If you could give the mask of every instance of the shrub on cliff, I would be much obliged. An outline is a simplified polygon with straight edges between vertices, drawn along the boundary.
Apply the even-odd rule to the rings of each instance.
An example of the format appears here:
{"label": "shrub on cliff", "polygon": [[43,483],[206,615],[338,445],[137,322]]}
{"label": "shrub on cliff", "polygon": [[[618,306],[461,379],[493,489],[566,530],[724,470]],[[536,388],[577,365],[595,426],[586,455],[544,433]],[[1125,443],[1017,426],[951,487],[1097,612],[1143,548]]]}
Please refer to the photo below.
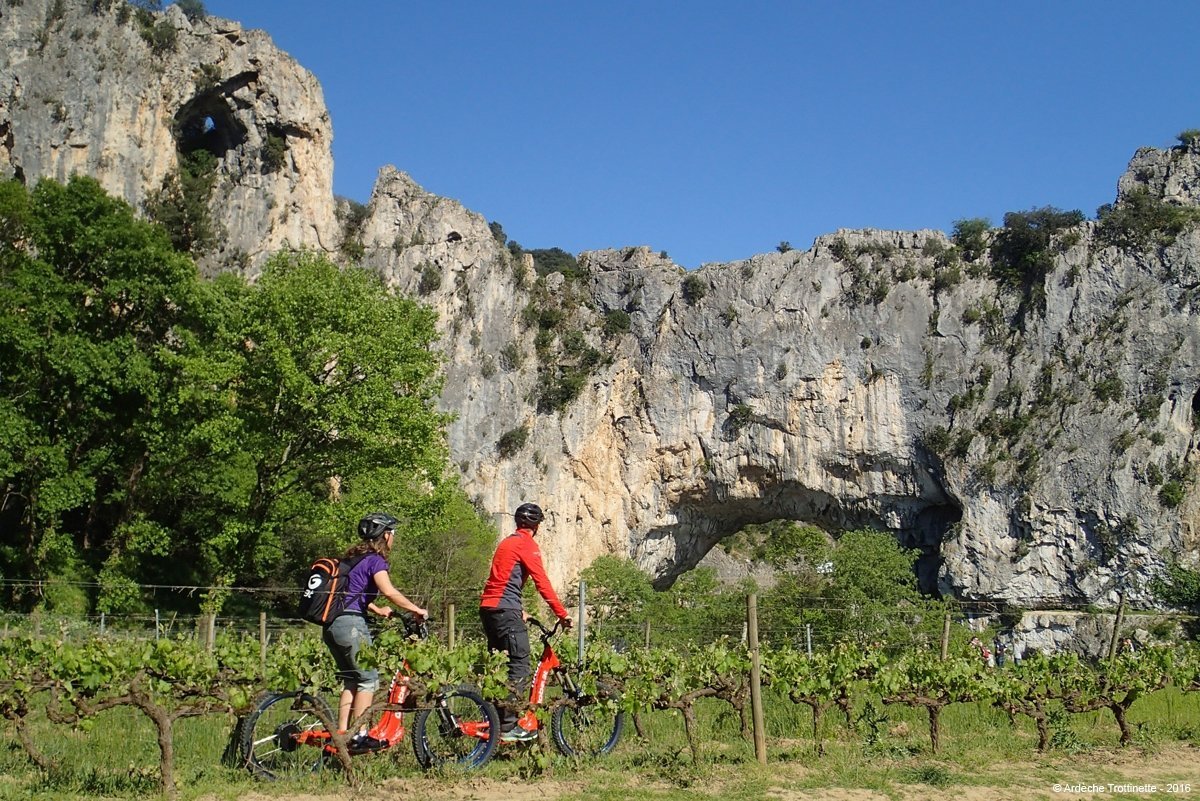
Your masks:
{"label": "shrub on cliff", "polygon": [[1027,288],[1040,284],[1052,267],[1056,250],[1053,246],[1056,235],[1065,229],[1083,223],[1084,215],[1079,210],[1065,211],[1048,206],[1023,212],[1008,212],[1004,218],[1004,226],[998,233],[990,248],[993,261],[992,274],[999,282],[1012,288]]}
{"label": "shrub on cliff", "polygon": [[987,235],[990,230],[990,221],[984,218],[971,218],[954,221],[951,239],[959,249],[964,260],[970,262],[976,261],[987,249]]}
{"label": "shrub on cliff", "polygon": [[539,276],[544,276],[556,272],[561,273],[568,279],[582,278],[586,276],[586,272],[581,269],[576,258],[571,254],[558,247],[546,249],[534,249],[527,251],[533,256],[535,269]]}
{"label": "shrub on cliff", "polygon": [[188,19],[193,22],[205,19],[207,15],[206,9],[202,0],[176,0],[176,4]]}
{"label": "shrub on cliff", "polygon": [[1127,194],[1119,204],[1104,204],[1097,211],[1097,237],[1103,244],[1129,249],[1141,249],[1170,246],[1183,231],[1200,224],[1200,209],[1168,203],[1142,190]]}
{"label": "shrub on cliff", "polygon": [[1186,129],[1177,135],[1177,138],[1181,145],[1185,146],[1185,147],[1193,145],[1200,141],[1200,129]]}
{"label": "shrub on cliff", "polygon": [[1200,571],[1187,569],[1175,561],[1167,565],[1165,575],[1151,581],[1151,590],[1159,600],[1168,605],[1182,607],[1200,607]]}

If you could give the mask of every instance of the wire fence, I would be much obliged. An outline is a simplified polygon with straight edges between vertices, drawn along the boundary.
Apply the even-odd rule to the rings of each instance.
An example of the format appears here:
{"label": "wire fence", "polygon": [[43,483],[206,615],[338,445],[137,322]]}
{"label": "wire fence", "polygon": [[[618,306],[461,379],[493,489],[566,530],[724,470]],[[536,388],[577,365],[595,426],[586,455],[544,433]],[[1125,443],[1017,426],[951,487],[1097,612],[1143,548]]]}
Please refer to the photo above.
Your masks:
{"label": "wire fence", "polygon": [[[959,643],[983,631],[1002,632],[994,604],[957,603],[884,609],[848,604],[840,599],[806,598],[804,605],[772,604],[759,597],[756,602],[759,641],[772,645],[787,645],[812,651],[827,649],[839,641],[858,640],[896,651],[917,647],[936,647],[948,637]],[[319,635],[319,628],[299,618],[272,610],[212,615],[154,609],[144,613],[65,615],[48,612],[0,612],[0,637],[16,634],[59,637],[73,642],[100,636],[146,639],[188,637],[211,645],[219,635],[258,638],[264,649],[284,635]],[[589,598],[582,583],[563,597],[589,641],[603,641],[622,647],[686,647],[725,638],[746,641],[748,625],[744,607],[730,606],[731,595],[719,614],[707,606],[673,610],[674,615],[640,615],[595,604],[578,605],[579,597]],[[1153,631],[1161,633],[1198,620],[1197,616],[1141,610],[1103,610],[1087,607],[1019,611],[1019,619],[1029,615],[1049,615],[1058,623],[1069,617],[1077,628],[1093,632],[1093,640],[1109,632]],[[438,609],[431,609],[430,632],[438,640],[452,644],[467,639],[482,640],[484,636],[478,613],[477,589],[457,592]],[[529,607],[533,615],[550,615],[539,599]],[[254,588],[256,592],[284,592],[299,595],[293,588]],[[230,604],[235,610],[247,606],[245,602]]]}

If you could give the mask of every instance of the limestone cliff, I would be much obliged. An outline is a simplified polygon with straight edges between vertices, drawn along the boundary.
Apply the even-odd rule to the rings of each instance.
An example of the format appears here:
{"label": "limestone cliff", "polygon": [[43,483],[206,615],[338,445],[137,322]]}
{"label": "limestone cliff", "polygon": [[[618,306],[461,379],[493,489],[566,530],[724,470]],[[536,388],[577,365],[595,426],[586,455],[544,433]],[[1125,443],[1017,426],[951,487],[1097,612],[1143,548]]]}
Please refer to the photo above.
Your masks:
{"label": "limestone cliff", "polygon": [[106,190],[138,207],[178,167],[183,154],[203,148],[217,157],[217,178],[210,205],[222,247],[199,261],[208,270],[251,267],[279,248],[336,248],[339,244],[332,189],[331,125],[319,85],[313,76],[275,47],[267,34],[214,18],[189,20],[175,5],[156,15],[139,15],[121,0],[24,0],[0,5],[0,177],[17,177],[31,183],[45,176],[63,181],[76,172],[97,178]]}
{"label": "limestone cliff", "polygon": [[[1147,582],[1162,568],[1164,552],[1195,558],[1195,503],[1189,491],[1177,507],[1160,500],[1162,486],[1176,476],[1184,489],[1194,454],[1200,340],[1193,315],[1200,234],[1188,230],[1167,247],[1125,250],[1099,241],[1093,221],[1061,233],[1044,287],[1044,310],[989,276],[986,259],[947,268],[942,257],[950,243],[942,232],[841,231],[819,238],[809,251],[765,254],[688,273],[646,247],[582,254],[583,280],[555,273],[536,279],[529,267],[491,241],[483,219],[414,185],[404,174],[384,170],[370,205],[368,262],[401,291],[423,294],[444,317],[448,376],[445,406],[459,415],[450,442],[466,485],[487,509],[501,511],[534,497],[552,510],[547,546],[562,577],[604,552],[626,554],[665,579],[696,564],[715,543],[747,523],[787,517],[839,528],[867,525],[885,528],[926,554],[920,565],[925,585],[961,597],[1040,607],[1148,599]],[[1194,185],[1200,173],[1200,151],[1181,149],[1138,152],[1120,190],[1193,202],[1170,187]],[[574,336],[605,356],[588,371],[580,396],[553,413],[545,410],[545,388],[580,359],[560,344]],[[526,432],[519,448],[505,445],[507,433]]]}
{"label": "limestone cliff", "polygon": [[[451,453],[466,488],[498,521],[521,500],[538,500],[551,513],[542,544],[553,577],[560,582],[602,553],[629,555],[663,582],[696,564],[716,542],[748,523],[788,517],[840,529],[870,524],[922,549],[921,576],[926,587],[963,597],[1033,607],[1148,600],[1147,584],[1170,553],[1195,563],[1198,541],[1192,483],[1200,375],[1200,338],[1195,315],[1200,288],[1200,234],[1190,228],[1167,242],[1113,245],[1088,221],[1056,234],[1045,280],[1021,289],[997,283],[986,254],[958,263],[943,232],[841,231],[820,237],[809,250],[765,254],[688,273],[646,246],[581,254],[579,276],[538,275],[528,254],[510,254],[482,216],[424,190],[389,166],[381,171],[357,235],[365,265],[439,310],[447,375],[443,406],[458,415],[449,432]],[[0,5],[0,172],[30,181],[84,171],[136,205],[156,188],[190,148],[204,147],[219,157],[219,179],[211,206],[227,230],[226,247],[201,262],[210,269],[249,269],[276,248],[306,246],[336,252],[341,244],[331,188],[330,125],[317,82],[261,34],[217,19],[190,21],[175,9],[154,18],[178,33],[175,51],[157,56],[144,34],[110,2],[74,3],[56,19],[51,0],[26,0],[18,7]],[[1118,183],[1119,202],[1142,196],[1194,207],[1200,182],[1200,149],[1140,150]]]}

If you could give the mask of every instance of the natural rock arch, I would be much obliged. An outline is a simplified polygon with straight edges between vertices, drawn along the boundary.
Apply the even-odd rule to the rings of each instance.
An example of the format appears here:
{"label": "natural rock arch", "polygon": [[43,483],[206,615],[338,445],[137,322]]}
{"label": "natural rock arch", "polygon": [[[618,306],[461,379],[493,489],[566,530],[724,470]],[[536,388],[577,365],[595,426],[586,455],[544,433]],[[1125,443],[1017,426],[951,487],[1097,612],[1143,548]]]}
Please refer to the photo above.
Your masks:
{"label": "natural rock arch", "polygon": [[702,492],[682,499],[673,509],[675,523],[655,528],[646,533],[639,551],[646,552],[657,550],[654,545],[668,539],[673,541],[674,558],[666,564],[660,564],[654,584],[660,589],[670,586],[681,574],[695,567],[714,546],[751,524],[762,524],[781,519],[815,525],[834,533],[864,528],[893,532],[901,546],[922,551],[916,566],[918,582],[923,593],[938,593],[938,575],[941,564],[941,544],[954,524],[962,518],[962,508],[938,485],[923,494],[907,497],[873,497],[851,504],[824,491],[794,482],[782,481],[767,487],[756,497],[726,497],[727,488],[711,483]]}
{"label": "natural rock arch", "polygon": [[241,122],[236,118],[224,97],[219,94],[210,92],[198,95],[182,107],[175,117],[176,143],[180,153],[187,154],[200,150],[205,150],[219,158],[241,146],[247,140],[247,131]]}

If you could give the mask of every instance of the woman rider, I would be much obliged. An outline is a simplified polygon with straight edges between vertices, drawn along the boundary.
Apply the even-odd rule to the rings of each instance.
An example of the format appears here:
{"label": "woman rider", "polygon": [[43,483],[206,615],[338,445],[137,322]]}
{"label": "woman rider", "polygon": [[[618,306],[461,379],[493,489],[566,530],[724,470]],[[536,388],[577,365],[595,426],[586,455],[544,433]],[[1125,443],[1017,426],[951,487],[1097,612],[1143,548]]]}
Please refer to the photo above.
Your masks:
{"label": "woman rider", "polygon": [[[357,655],[362,646],[372,644],[366,618],[367,610],[388,619],[393,613],[392,607],[376,605],[375,600],[381,595],[398,607],[412,613],[420,619],[427,617],[427,610],[415,604],[397,590],[390,580],[387,559],[393,545],[397,519],[386,514],[376,513],[364,517],[357,526],[360,542],[350,547],[341,560],[342,567],[350,566],[346,588],[346,604],[338,615],[324,627],[322,636],[334,659],[343,686],[338,709],[338,732],[345,733],[352,719],[357,719],[372,705],[374,692],[378,687],[378,671],[364,670],[357,665]],[[380,748],[385,744],[369,735],[366,723],[362,723],[359,730],[347,743],[351,751],[364,751]]]}

